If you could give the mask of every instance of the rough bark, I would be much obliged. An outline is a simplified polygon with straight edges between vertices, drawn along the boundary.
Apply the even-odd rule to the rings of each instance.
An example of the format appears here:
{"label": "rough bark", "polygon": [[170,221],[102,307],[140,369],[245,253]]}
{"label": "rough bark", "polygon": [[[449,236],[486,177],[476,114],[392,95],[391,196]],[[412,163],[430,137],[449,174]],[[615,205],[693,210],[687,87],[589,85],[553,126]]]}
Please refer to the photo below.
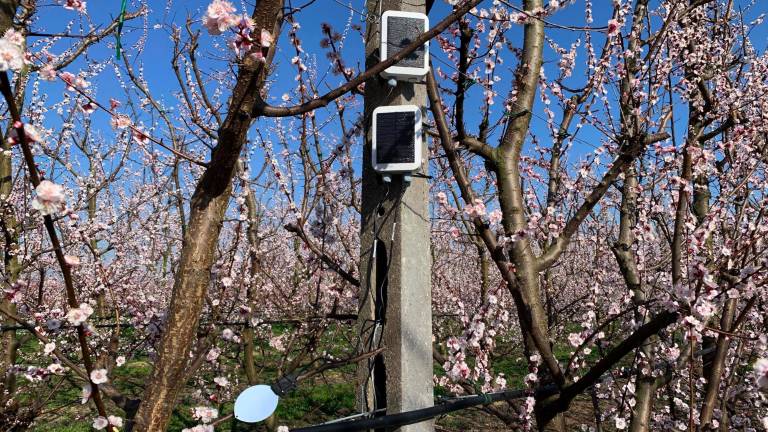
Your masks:
{"label": "rough bark", "polygon": [[[704,399],[701,410],[700,421],[700,428],[705,431],[710,427],[718,397],[723,374],[724,373],[726,356],[730,347],[730,337],[723,332],[718,335],[715,351],[711,365],[707,369],[707,380]],[[731,332],[733,321],[736,309],[737,299],[728,299],[725,304],[720,323],[720,329],[724,332]]]}
{"label": "rough bark", "polygon": [[[499,192],[499,201],[503,216],[503,224],[506,235],[511,237],[526,230],[528,223],[525,214],[525,205],[520,173],[520,159],[525,139],[529,129],[534,101],[543,58],[544,30],[544,22],[531,18],[524,27],[523,53],[515,84],[517,99],[493,161],[497,177]],[[541,350],[542,344],[551,344],[548,333],[548,319],[542,303],[539,282],[538,267],[529,240],[522,235],[511,247],[509,253],[516,270],[517,281],[528,310],[518,310],[521,321],[525,321],[528,328],[524,333],[526,353],[530,355],[536,353],[540,354],[545,362],[556,365],[557,361],[549,349]],[[564,416],[558,415],[550,417],[543,415],[541,408],[542,404],[537,404],[536,411],[537,424],[540,430],[565,431]],[[546,383],[557,379],[559,367],[549,366],[543,369],[542,381]],[[543,6],[542,0],[526,0],[524,4],[525,11],[531,11]]]}
{"label": "rough bark", "polygon": [[[177,396],[184,383],[181,379],[184,375],[192,342],[196,337],[196,332],[210,279],[210,271],[215,259],[215,253],[224,216],[229,200],[235,168],[241,151],[247,139],[247,133],[255,117],[254,107],[259,97],[268,69],[268,64],[275,52],[272,47],[265,63],[247,56],[237,73],[237,81],[230,100],[228,113],[218,132],[218,143],[212,151],[210,163],[198,183],[191,199],[189,219],[167,317],[167,322],[158,350],[158,358],[147,385],[142,402],[135,419],[135,431],[164,431],[169,421]],[[256,28],[267,29],[277,38],[282,18],[283,0],[266,0],[257,3],[253,16]]]}
{"label": "rough bark", "polygon": [[[16,283],[21,269],[17,258],[13,250],[18,243],[18,225],[12,207],[6,203],[10,196],[13,185],[13,177],[10,145],[3,138],[0,147],[0,212],[3,243],[3,259],[4,273],[8,283],[12,284]],[[0,405],[2,409],[0,418],[6,419],[15,415],[17,404],[11,402],[16,389],[16,376],[12,371],[12,366],[16,363],[19,341],[15,330],[2,330],[2,353],[0,357],[0,369],[4,375],[0,383]],[[19,0],[1,0],[0,5],[0,35],[12,26],[14,17],[19,4]],[[16,306],[4,297],[2,301],[2,309],[16,313]],[[16,323],[6,316],[3,320],[3,325],[12,326]]]}

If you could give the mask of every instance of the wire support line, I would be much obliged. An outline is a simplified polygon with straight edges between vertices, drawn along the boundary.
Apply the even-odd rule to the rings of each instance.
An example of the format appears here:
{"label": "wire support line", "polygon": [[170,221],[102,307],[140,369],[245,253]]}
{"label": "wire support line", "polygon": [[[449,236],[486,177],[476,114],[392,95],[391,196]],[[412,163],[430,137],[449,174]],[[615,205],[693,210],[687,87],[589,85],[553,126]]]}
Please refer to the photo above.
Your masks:
{"label": "wire support line", "polygon": [[351,432],[382,428],[389,429],[421,422],[452,412],[469,408],[480,405],[487,405],[495,402],[512,400],[530,396],[534,396],[538,399],[557,394],[557,388],[554,384],[533,391],[529,389],[519,390],[509,390],[471,396],[439,404],[431,407],[377,417],[342,422],[330,423],[300,428],[291,429],[291,432]]}

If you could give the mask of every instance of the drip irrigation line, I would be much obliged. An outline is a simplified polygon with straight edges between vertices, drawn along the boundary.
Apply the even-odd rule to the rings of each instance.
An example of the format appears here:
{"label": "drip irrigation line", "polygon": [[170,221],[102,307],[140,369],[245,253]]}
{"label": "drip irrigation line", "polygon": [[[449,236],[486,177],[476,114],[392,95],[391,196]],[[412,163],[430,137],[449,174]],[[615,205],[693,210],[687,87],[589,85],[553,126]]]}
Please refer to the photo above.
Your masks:
{"label": "drip irrigation line", "polygon": [[[341,422],[329,423],[313,426],[291,429],[291,432],[351,432],[382,428],[389,429],[421,422],[452,412],[469,408],[480,405],[487,405],[495,402],[512,400],[527,397],[532,394],[530,390],[508,390],[506,391],[483,394],[456,399],[431,407],[378,417]],[[534,393],[537,399],[544,398],[556,394],[557,386],[551,385],[537,389]]]}

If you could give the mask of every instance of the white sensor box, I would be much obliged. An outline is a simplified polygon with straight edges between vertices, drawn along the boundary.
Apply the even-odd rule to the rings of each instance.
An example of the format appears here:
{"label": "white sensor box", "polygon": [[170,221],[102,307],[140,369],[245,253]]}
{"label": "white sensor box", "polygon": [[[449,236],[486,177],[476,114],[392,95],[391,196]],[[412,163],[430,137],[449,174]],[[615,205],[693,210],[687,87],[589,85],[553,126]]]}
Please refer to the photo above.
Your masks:
{"label": "white sensor box", "polygon": [[398,105],[396,106],[384,106],[375,108],[373,112],[372,127],[372,162],[374,170],[381,173],[403,173],[414,172],[420,169],[422,162],[422,113],[419,107],[414,105]]}
{"label": "white sensor box", "polygon": [[[424,13],[394,11],[390,10],[383,13],[381,17],[381,44],[380,49],[382,61],[394,55],[409,45],[429,29],[429,19]],[[396,80],[417,82],[422,80],[429,70],[429,40],[424,45],[381,73],[384,78],[388,79],[392,78]]]}

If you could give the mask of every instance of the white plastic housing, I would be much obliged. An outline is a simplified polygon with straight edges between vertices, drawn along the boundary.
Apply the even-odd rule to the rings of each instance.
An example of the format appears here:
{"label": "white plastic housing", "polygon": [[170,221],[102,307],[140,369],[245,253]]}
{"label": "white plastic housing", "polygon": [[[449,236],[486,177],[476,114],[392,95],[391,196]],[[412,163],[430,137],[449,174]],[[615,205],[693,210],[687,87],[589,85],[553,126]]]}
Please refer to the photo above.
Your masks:
{"label": "white plastic housing", "polygon": [[[400,43],[399,46],[393,46],[387,41],[395,35],[403,35],[408,36],[403,41],[412,41],[429,29],[429,21],[427,16],[421,13],[397,11],[390,10],[383,13],[381,19],[381,41],[380,46],[381,60],[385,60],[398,52],[408,44]],[[418,60],[418,65],[413,64],[403,65],[406,63],[414,63],[406,58],[384,70],[381,74],[385,79],[393,78],[400,81],[407,81],[418,82],[429,72],[429,40],[424,45],[424,50],[422,58]],[[419,24],[418,28],[393,28],[398,18],[402,19],[413,20],[418,20]]]}
{"label": "white plastic housing", "polygon": [[[375,108],[373,112],[372,129],[372,164],[375,171],[383,173],[404,173],[415,172],[421,168],[422,160],[422,113],[420,107],[413,105],[398,105],[396,106],[384,106]],[[412,114],[412,125],[409,118],[393,118],[392,113],[397,114]],[[406,157],[412,152],[412,157]],[[393,128],[393,121],[397,122]],[[380,125],[383,130],[378,130]]]}

